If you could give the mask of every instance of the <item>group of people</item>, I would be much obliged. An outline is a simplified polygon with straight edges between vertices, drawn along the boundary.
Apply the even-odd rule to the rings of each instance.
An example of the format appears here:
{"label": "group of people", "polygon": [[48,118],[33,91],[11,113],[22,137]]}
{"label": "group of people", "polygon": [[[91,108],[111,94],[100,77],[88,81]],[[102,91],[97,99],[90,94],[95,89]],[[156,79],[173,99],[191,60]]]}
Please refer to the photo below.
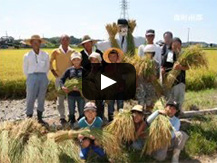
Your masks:
{"label": "group of people", "polygon": [[[79,126],[79,128],[101,128],[105,119],[104,114],[105,101],[101,100],[89,101],[83,97],[82,92],[75,86],[71,92],[65,85],[66,80],[82,78],[83,69],[93,69],[90,64],[95,63],[103,64],[106,63],[121,63],[129,42],[127,40],[126,29],[128,26],[127,20],[118,20],[119,26],[117,41],[121,48],[114,48],[111,43],[103,41],[98,41],[91,39],[88,35],[84,36],[80,45],[84,48],[79,53],[70,47],[70,37],[67,35],[62,35],[60,41],[60,46],[52,52],[50,59],[48,54],[40,49],[40,45],[46,42],[40,36],[34,35],[29,39],[24,42],[31,46],[32,50],[24,55],[24,62],[23,66],[24,72],[27,78],[26,83],[26,114],[30,119],[33,115],[35,101],[38,100],[37,111],[38,122],[44,125],[48,125],[42,118],[46,93],[49,82],[47,74],[50,70],[55,78],[55,84],[56,88],[61,88],[67,95],[58,95],[56,102],[57,108],[60,115],[60,122],[63,126],[69,122],[72,127]],[[181,53],[182,41],[178,38],[173,38],[172,32],[164,32],[164,45],[160,46],[154,43],[155,31],[151,29],[146,31],[146,45],[140,45],[138,49],[138,56],[142,58],[147,54],[151,54],[153,59],[156,63],[156,77],[149,80],[138,77],[137,82],[136,98],[139,103],[131,109],[136,130],[136,141],[132,143],[132,147],[136,149],[141,149],[143,143],[144,132],[150,124],[159,114],[168,115],[173,128],[171,142],[174,149],[173,161],[176,162],[178,160],[180,152],[183,148],[188,136],[183,132],[180,131],[180,122],[177,115],[178,112],[182,112],[182,105],[184,100],[185,88],[185,71],[189,69],[175,62]],[[173,86],[166,94],[166,99],[169,101],[164,110],[160,110],[153,113],[147,118],[147,109],[150,113],[154,105],[155,92],[151,82],[158,79],[162,82],[163,76],[173,69],[182,70]],[[92,148],[99,156],[105,156],[104,150],[97,146],[97,140],[93,137],[91,140],[79,135],[79,139],[82,145],[80,154],[81,158],[86,159],[89,149]],[[117,110],[124,108],[124,100],[109,100],[108,105],[108,121],[112,121],[115,108],[115,102],[117,102]],[[164,160],[169,147],[158,151],[152,155],[158,160]],[[64,101],[67,97],[68,103],[68,119],[66,116]],[[79,115],[76,120],[75,113],[76,105]]]}

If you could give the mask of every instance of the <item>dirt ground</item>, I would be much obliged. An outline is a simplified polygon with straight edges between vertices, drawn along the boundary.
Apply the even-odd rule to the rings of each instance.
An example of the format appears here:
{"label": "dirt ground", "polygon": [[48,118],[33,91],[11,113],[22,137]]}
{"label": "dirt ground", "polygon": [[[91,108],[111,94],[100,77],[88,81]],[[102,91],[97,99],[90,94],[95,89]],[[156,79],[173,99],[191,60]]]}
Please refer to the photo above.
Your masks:
{"label": "dirt ground", "polygon": [[[5,120],[11,121],[24,119],[26,117],[25,112],[25,99],[21,99],[23,100],[0,100],[0,122],[3,121],[7,121]],[[45,107],[44,118],[50,125],[59,126],[59,117],[58,112],[56,107],[56,103],[53,101],[46,101],[45,103]],[[217,163],[217,155],[211,156],[207,156],[203,155],[205,156],[195,156],[194,158],[188,159],[181,159],[180,162],[185,163]],[[65,105],[66,113],[68,112],[68,108],[67,103],[65,100]],[[34,116],[36,116],[36,112],[37,104],[35,106]],[[105,112],[107,112],[107,107],[105,107]]]}

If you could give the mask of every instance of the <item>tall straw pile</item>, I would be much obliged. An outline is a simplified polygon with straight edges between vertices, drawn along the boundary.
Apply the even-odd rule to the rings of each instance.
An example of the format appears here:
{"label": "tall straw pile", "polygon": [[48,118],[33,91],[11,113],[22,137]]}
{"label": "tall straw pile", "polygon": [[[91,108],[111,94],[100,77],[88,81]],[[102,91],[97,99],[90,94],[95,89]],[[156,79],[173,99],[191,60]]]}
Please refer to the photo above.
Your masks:
{"label": "tall straw pile", "polygon": [[[183,53],[179,56],[176,63],[178,63],[185,67],[189,67],[190,69],[194,68],[207,67],[207,60],[205,56],[205,54],[201,47],[198,45],[192,45],[185,49]],[[172,69],[167,75],[165,82],[165,84],[168,89],[171,88],[176,80],[177,76],[179,75],[181,71],[179,70]]]}
{"label": "tall straw pile", "polygon": [[113,24],[108,24],[106,25],[106,29],[109,35],[109,39],[111,43],[112,47],[120,48],[115,38],[115,37],[118,32],[118,27],[116,23],[111,23]]}
{"label": "tall straw pile", "polygon": [[121,112],[115,112],[113,121],[105,127],[105,131],[106,130],[114,135],[118,140],[119,144],[123,143],[122,142],[122,141],[127,142],[134,141],[135,139],[135,128],[132,115],[130,109],[125,109]]}
{"label": "tall straw pile", "polygon": [[17,122],[4,122],[0,124],[0,162],[5,163],[18,163],[16,162],[25,163],[33,162],[40,163],[48,163],[53,162],[51,163],[70,162],[81,162],[83,161],[79,158],[79,154],[72,150],[80,148],[72,142],[65,144],[58,144],[51,139],[47,139],[47,132],[49,132],[34,119],[28,119]]}

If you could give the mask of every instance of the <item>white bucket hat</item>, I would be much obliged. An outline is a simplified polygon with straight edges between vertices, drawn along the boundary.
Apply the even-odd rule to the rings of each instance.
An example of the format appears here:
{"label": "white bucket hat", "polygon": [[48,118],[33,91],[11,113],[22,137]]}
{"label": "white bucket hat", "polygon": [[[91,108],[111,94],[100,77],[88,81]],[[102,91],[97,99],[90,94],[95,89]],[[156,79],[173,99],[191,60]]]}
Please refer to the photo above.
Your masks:
{"label": "white bucket hat", "polygon": [[101,64],[102,60],[102,59],[100,54],[96,52],[92,52],[89,57],[89,59],[90,61],[90,58],[94,58],[98,59]]}
{"label": "white bucket hat", "polygon": [[71,58],[71,60],[76,59],[74,58],[82,59],[81,53],[77,52],[73,52],[75,53],[72,53]]}

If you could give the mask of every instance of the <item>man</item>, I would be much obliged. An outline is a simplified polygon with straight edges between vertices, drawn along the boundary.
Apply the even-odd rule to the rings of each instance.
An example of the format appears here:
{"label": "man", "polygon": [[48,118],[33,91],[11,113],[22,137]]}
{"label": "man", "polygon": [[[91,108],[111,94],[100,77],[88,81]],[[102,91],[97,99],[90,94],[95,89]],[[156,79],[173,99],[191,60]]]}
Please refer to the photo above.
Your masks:
{"label": "man", "polygon": [[148,45],[154,45],[155,47],[155,54],[154,58],[159,64],[160,66],[161,64],[161,59],[162,61],[161,56],[161,48],[158,46],[154,44],[155,32],[153,29],[150,29],[146,31],[146,35],[145,35],[146,37],[147,45],[141,45],[139,46],[138,50],[138,54],[141,58],[142,57],[145,55],[144,52],[145,47]]}
{"label": "man", "polygon": [[[87,35],[86,34],[83,38],[81,43],[80,44],[84,49],[81,51],[80,52],[82,55],[82,63],[81,63],[83,68],[88,69],[90,69],[90,63],[89,56],[93,53],[91,52],[96,52],[100,54],[101,55],[101,59],[103,54],[99,49],[97,49],[94,47],[97,41],[90,38],[91,37]],[[102,64],[104,64],[104,60],[103,59]]]}
{"label": "man", "polygon": [[162,67],[161,72],[162,70],[162,75],[166,77],[166,76],[172,69],[179,70],[181,71],[179,75],[178,75],[172,88],[168,93],[167,91],[167,97],[168,101],[169,99],[177,101],[179,104],[180,109],[181,113],[183,112],[182,107],[182,105],[184,101],[185,90],[186,70],[190,69],[187,67],[185,67],[180,64],[176,62],[179,56],[180,54],[181,56],[181,49],[182,41],[178,38],[174,38],[172,42],[172,50],[168,51],[166,55],[165,55],[162,63]]}
{"label": "man", "polygon": [[[70,67],[72,66],[71,58],[71,54],[75,51],[69,47],[70,41],[70,37],[67,35],[62,35],[60,40],[61,44],[58,48],[53,51],[51,55],[50,65],[50,69],[55,78],[56,78],[55,83],[56,89],[59,87],[60,79],[65,71]],[[62,125],[66,124],[65,110],[64,103],[65,96],[63,95],[58,95],[57,100],[57,108],[60,115],[60,122]],[[53,64],[54,62],[56,63],[54,68]]]}
{"label": "man", "polygon": [[[157,151],[154,152],[153,155],[156,160],[161,161],[165,160],[166,156],[167,156],[167,152],[169,149],[173,149],[172,163],[178,163],[179,161],[179,156],[182,149],[183,151],[183,149],[188,138],[189,137],[185,132],[181,131],[180,130],[180,120],[174,115],[177,114],[179,111],[179,107],[177,102],[173,101],[169,101],[166,105],[165,109],[163,110],[158,110],[151,114],[147,119],[147,124],[151,124],[156,117],[160,114],[165,115],[170,117],[170,121],[173,130],[171,132],[172,136],[171,145],[170,147],[166,147]],[[159,125],[161,125],[160,123]]]}
{"label": "man", "polygon": [[47,74],[49,70],[49,55],[45,52],[40,50],[40,46],[41,44],[47,42],[38,36],[40,35],[34,35],[29,39],[24,41],[24,42],[32,47],[32,50],[24,55],[24,62],[23,67],[24,73],[27,78],[26,85],[26,90],[27,94],[26,101],[27,105],[26,112],[27,117],[31,118],[33,115],[33,111],[36,98],[38,103],[37,109],[37,112],[38,122],[42,124],[43,125],[47,125],[47,124],[44,120],[43,122],[42,116],[44,109],[44,104],[46,92],[47,91],[48,81]]}
{"label": "man", "polygon": [[[130,28],[128,21],[125,19],[118,19],[117,24],[118,29],[118,33],[114,36],[108,36],[111,38],[108,40],[99,42],[95,45],[102,51],[106,51],[107,49],[112,47],[121,49],[124,53],[128,53],[132,55],[134,55],[135,51],[135,46],[138,44],[133,37],[134,36],[128,37],[131,35],[130,32],[129,28]],[[128,45],[129,44],[131,45]]]}
{"label": "man", "polygon": [[162,58],[170,49],[171,51],[171,46],[173,38],[173,36],[172,32],[168,31],[163,34],[164,40],[164,44],[162,48],[162,54],[161,52]]}

